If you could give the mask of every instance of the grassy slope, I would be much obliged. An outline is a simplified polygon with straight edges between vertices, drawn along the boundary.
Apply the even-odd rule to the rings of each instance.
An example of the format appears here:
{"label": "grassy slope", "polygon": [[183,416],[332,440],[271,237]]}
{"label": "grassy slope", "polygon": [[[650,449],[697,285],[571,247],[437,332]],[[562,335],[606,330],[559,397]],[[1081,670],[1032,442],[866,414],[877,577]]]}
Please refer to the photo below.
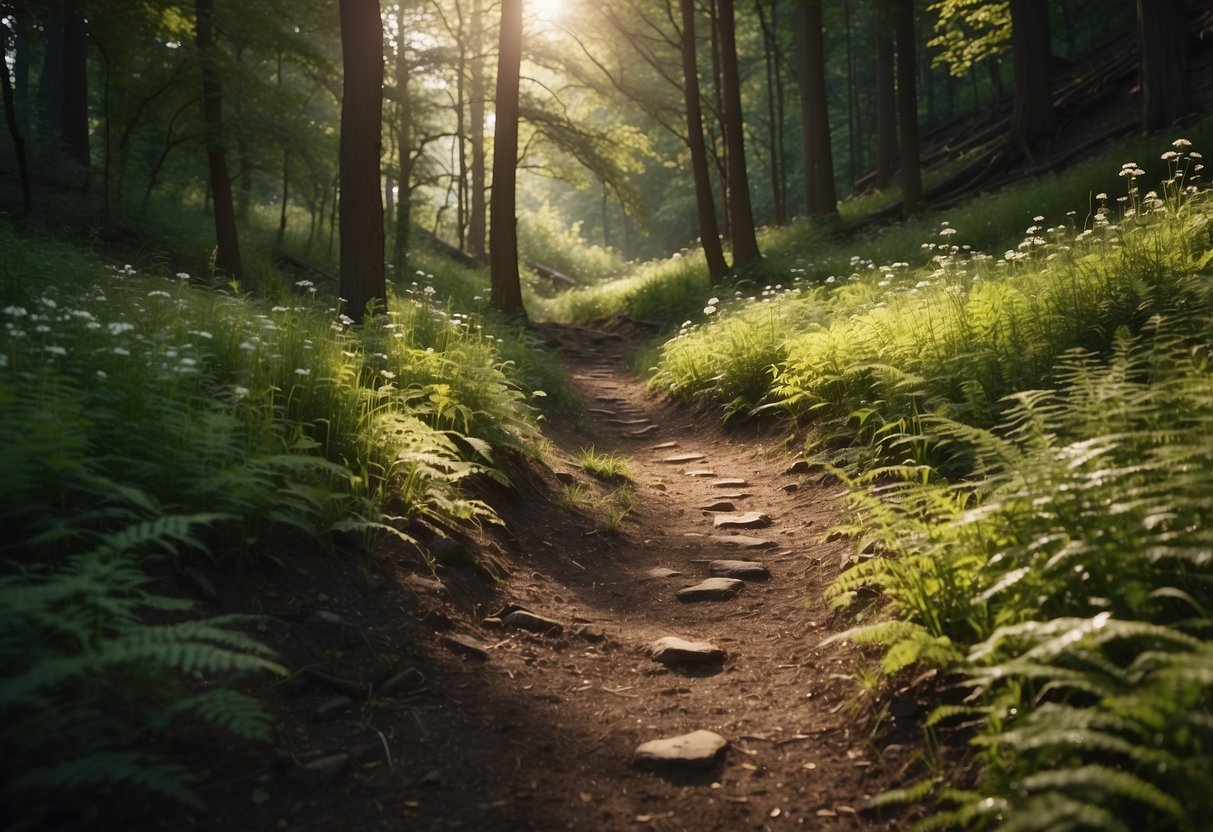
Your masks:
{"label": "grassy slope", "polygon": [[[483,279],[417,256],[417,272],[398,286],[390,315],[357,331],[346,326],[321,288],[277,275],[254,243],[245,254],[269,299],[257,299],[169,268],[173,250],[190,251],[189,239],[153,229],[131,265],[114,266],[72,245],[0,223],[0,523],[7,531],[0,545],[0,689],[3,792],[10,822],[33,823],[46,808],[109,786],[143,789],[195,805],[189,768],[150,750],[179,728],[194,730],[200,721],[250,740],[266,737],[269,726],[255,704],[220,683],[234,673],[282,672],[235,619],[193,620],[185,602],[158,594],[146,571],[150,557],[173,564],[284,562],[301,543],[353,557],[384,533],[426,541],[428,521],[492,519],[491,508],[466,497],[458,486],[471,476],[503,478],[497,464],[502,447],[529,445],[538,435],[539,408],[560,399],[561,381],[527,335],[494,323],[475,296]],[[177,624],[150,627],[148,617]],[[202,674],[214,684],[196,689]]]}
{"label": "grassy slope", "polygon": [[[1151,165],[1102,160],[1032,187],[1021,187],[867,238],[830,245],[789,228],[766,236],[768,285],[710,292],[692,258],[650,266],[632,279],[564,297],[556,310],[585,318],[621,311],[668,321],[692,317],[662,349],[653,384],[677,396],[714,402],[728,415],[772,408],[812,426],[815,445],[853,487],[857,546],[877,553],[845,574],[832,591],[841,606],[855,605],[859,588],[879,587],[891,618],[853,630],[852,639],[886,644],[882,672],[897,677],[908,667],[938,666],[971,694],[963,707],[937,710],[929,726],[960,717],[977,726],[959,785],[937,761],[924,759],[915,786],[884,800],[934,800],[936,811],[923,828],[1107,829],[1200,828],[1213,806],[1205,785],[1213,765],[1213,642],[1210,502],[1213,498],[1212,306],[1213,196],[1199,190],[1202,160],[1182,141]],[[1101,165],[1113,184],[1090,177]]]}

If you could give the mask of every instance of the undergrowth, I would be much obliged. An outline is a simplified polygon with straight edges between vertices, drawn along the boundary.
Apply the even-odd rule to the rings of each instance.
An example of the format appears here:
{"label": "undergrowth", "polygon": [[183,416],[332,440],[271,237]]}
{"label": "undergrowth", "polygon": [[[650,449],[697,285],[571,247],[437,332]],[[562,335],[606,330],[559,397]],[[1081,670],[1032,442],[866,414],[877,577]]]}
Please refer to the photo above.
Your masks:
{"label": "undergrowth", "polygon": [[497,326],[492,318],[442,300],[444,281],[425,271],[398,285],[388,314],[355,329],[309,280],[296,281],[287,297],[260,301],[202,276],[108,265],[66,244],[25,236],[0,223],[0,511],[0,695],[6,727],[0,734],[8,824],[37,824],[54,805],[88,806],[90,822],[102,823],[110,798],[134,789],[196,805],[190,766],[172,759],[170,738],[209,722],[249,740],[264,736],[265,716],[225,684],[234,671],[278,670],[262,646],[243,634],[249,622],[230,618],[194,620],[183,602],[164,596],[150,576],[175,571],[188,561],[290,567],[290,552],[301,545],[350,556],[386,534],[414,543],[432,522],[495,522],[495,514],[463,486],[474,480],[505,480],[502,448],[530,449],[546,397],[535,381],[556,379],[528,336]]}

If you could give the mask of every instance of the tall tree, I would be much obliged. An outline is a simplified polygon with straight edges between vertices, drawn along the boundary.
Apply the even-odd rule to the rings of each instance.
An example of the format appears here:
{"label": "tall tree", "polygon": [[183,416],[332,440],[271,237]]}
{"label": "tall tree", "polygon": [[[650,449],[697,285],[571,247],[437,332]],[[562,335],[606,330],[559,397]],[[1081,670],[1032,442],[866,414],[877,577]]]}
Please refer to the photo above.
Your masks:
{"label": "tall tree", "polygon": [[407,46],[404,34],[407,30],[404,6],[402,1],[396,8],[395,80],[397,125],[397,170],[396,197],[397,201],[393,239],[393,262],[398,277],[405,273],[407,253],[411,228],[413,148],[411,139],[413,114]]}
{"label": "tall tree", "polygon": [[891,183],[897,156],[897,143],[894,44],[886,25],[877,25],[876,62],[876,101],[877,165],[875,185],[879,188],[887,187]]}
{"label": "tall tree", "polygon": [[799,82],[805,161],[806,208],[809,216],[830,221],[837,218],[837,205],[825,75],[825,62],[821,0],[806,0],[797,9],[797,29],[799,45]]}
{"label": "tall tree", "polygon": [[195,0],[196,40],[203,81],[203,107],[212,207],[216,230],[217,252],[215,262],[215,270],[232,278],[241,278],[242,269],[230,178],[226,163],[226,155],[222,132],[222,87],[215,52],[213,0]]}
{"label": "tall tree", "polygon": [[1013,109],[1010,139],[1012,143],[1030,157],[1033,147],[1051,138],[1055,124],[1049,65],[1051,60],[1048,0],[1010,0],[1011,26],[1011,39],[1015,84]]}
{"label": "tall tree", "polygon": [[1148,131],[1160,128],[1177,120],[1191,111],[1191,86],[1189,70],[1186,16],[1183,0],[1137,0],[1138,35],[1141,49],[1141,96],[1143,127]]}
{"label": "tall tree", "polygon": [[33,211],[32,186],[25,151],[24,139],[19,123],[13,87],[8,70],[8,25],[3,16],[4,7],[0,4],[0,63],[0,83],[2,87],[5,118],[13,144],[21,181],[23,210],[28,213]]}
{"label": "tall tree", "polygon": [[62,109],[60,126],[65,148],[70,156],[84,167],[88,167],[90,163],[90,137],[88,101],[87,34],[84,17],[79,0],[72,0],[67,4],[64,31],[64,81]]}
{"label": "tall tree", "polygon": [[494,307],[507,315],[525,318],[518,265],[516,210],[516,170],[518,155],[519,94],[522,39],[522,0],[501,0],[501,19],[496,96],[496,115],[493,158],[493,185],[491,197],[490,256],[491,278],[491,299]]}
{"label": "tall tree", "polygon": [[361,321],[368,308],[381,309],[387,306],[384,261],[384,218],[380,179],[383,66],[383,30],[378,0],[340,0],[339,8],[344,78],[341,113],[340,162],[340,292],[347,302],[347,314],[356,321]]}
{"label": "tall tree", "polygon": [[719,284],[728,272],[722,251],[711,185],[704,133],[696,51],[695,18],[694,0],[679,0],[682,20],[681,50],[689,147],[695,191],[699,234],[712,284]]}
{"label": "tall tree", "polygon": [[922,191],[918,128],[918,106],[916,86],[917,68],[915,58],[916,41],[914,23],[914,0],[893,0],[892,11],[897,53],[896,68],[900,141],[900,165],[903,196],[903,216],[908,217],[918,209]]}
{"label": "tall tree", "polygon": [[467,243],[469,251],[478,258],[483,258],[486,251],[487,217],[486,183],[485,112],[486,88],[484,74],[484,17],[483,0],[474,0],[471,21],[471,44],[469,90],[471,165],[471,187]]}
{"label": "tall tree", "polygon": [[755,8],[758,16],[763,37],[763,52],[768,111],[768,139],[769,169],[775,225],[785,225],[786,215],[784,199],[782,141],[783,102],[779,48],[777,37],[778,17],[778,0],[772,1],[771,20],[769,24],[764,7],[764,0],[755,0]]}
{"label": "tall tree", "polygon": [[744,125],[740,91],[740,80],[736,42],[733,0],[719,0],[717,25],[719,36],[726,144],[729,161],[727,169],[730,195],[729,210],[735,268],[745,267],[761,258],[757,243],[750,197],[744,145]]}

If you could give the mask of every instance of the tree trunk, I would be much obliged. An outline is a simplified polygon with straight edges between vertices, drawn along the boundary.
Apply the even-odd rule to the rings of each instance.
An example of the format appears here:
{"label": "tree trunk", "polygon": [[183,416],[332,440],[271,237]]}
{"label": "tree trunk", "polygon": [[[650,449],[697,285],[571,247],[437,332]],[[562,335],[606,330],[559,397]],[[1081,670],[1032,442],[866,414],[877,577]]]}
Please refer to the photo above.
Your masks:
{"label": "tree trunk", "polygon": [[601,217],[603,244],[604,248],[610,248],[612,244],[609,213],[609,195],[605,183],[603,186],[601,202]]}
{"label": "tree trunk", "polygon": [[703,126],[702,111],[696,53],[695,19],[694,0],[679,0],[683,26],[681,41],[681,50],[689,145],[696,198],[698,228],[711,282],[714,286],[722,282],[728,271],[722,252],[711,184]]}
{"label": "tree trunk", "polygon": [[1186,17],[1182,0],[1137,0],[1138,35],[1141,48],[1141,95],[1143,128],[1148,131],[1162,128],[1191,112],[1191,86],[1189,70]]}
{"label": "tree trunk", "polygon": [[15,97],[7,67],[8,47],[8,28],[4,21],[0,19],[0,61],[5,65],[0,67],[0,84],[2,88],[5,117],[13,143],[21,180],[23,209],[27,214],[33,211],[32,187],[25,152],[24,138],[18,121]]}
{"label": "tree trunk", "polygon": [[458,46],[458,59],[456,69],[456,100],[455,113],[456,117],[457,185],[456,237],[458,250],[462,251],[466,249],[468,229],[468,213],[469,195],[467,147],[468,143],[467,126],[466,88],[467,84],[467,46],[463,31],[462,6],[456,2],[456,9],[459,15],[456,39]]}
{"label": "tree trunk", "polygon": [[744,142],[744,126],[740,92],[740,80],[736,45],[733,0],[719,0],[718,20],[725,115],[726,145],[729,159],[728,172],[734,265],[735,269],[748,266],[761,258],[756,238],[749,189]]}
{"label": "tree trunk", "polygon": [[283,157],[282,178],[282,192],[279,222],[276,241],[276,249],[283,248],[287,224],[287,217],[289,194],[290,153],[284,149]]}
{"label": "tree trunk", "polygon": [[797,9],[797,29],[799,44],[799,69],[800,95],[805,152],[806,190],[806,206],[810,217],[832,221],[837,219],[837,208],[825,73],[822,10],[822,0],[808,0]]}
{"label": "tree trunk", "polygon": [[233,279],[242,277],[242,270],[230,179],[226,165],[225,150],[222,135],[222,94],[220,78],[214,55],[213,14],[213,0],[196,0],[196,41],[203,78],[203,105],[210,188],[213,195],[213,212],[216,230],[217,251],[215,266],[217,271]]}
{"label": "tree trunk", "polygon": [[778,60],[775,36],[767,20],[764,9],[764,0],[755,0],[755,7],[763,35],[763,51],[767,93],[769,170],[772,198],[774,225],[781,226],[787,223],[780,184],[782,180],[781,170],[782,160],[779,152],[777,98],[777,87],[775,79],[776,64]]}
{"label": "tree trunk", "polygon": [[706,5],[709,18],[709,40],[712,71],[712,89],[714,104],[712,110],[714,127],[709,127],[709,135],[713,144],[713,155],[717,172],[722,203],[724,224],[723,233],[726,239],[732,239],[732,214],[730,206],[729,161],[729,149],[726,134],[723,76],[719,30],[717,0],[707,0]]}
{"label": "tree trunk", "polygon": [[487,221],[485,132],[485,89],[483,43],[483,15],[482,0],[475,0],[472,11],[471,32],[472,42],[471,49],[469,89],[471,164],[471,188],[467,243],[469,251],[478,258],[484,258],[486,247]]}
{"label": "tree trunk", "polygon": [[897,0],[892,10],[897,50],[898,118],[900,130],[900,163],[903,197],[903,217],[908,217],[918,210],[922,190],[919,152],[917,98],[916,88],[915,35],[913,13],[913,0]]}
{"label": "tree trunk", "polygon": [[383,70],[383,31],[378,0],[340,0],[339,7],[344,78],[341,112],[340,160],[340,290],[346,312],[356,322],[361,322],[369,308],[372,314],[386,311],[386,291],[384,265],[384,233],[380,167]]}
{"label": "tree trunk", "polygon": [[491,276],[491,298],[493,306],[504,314],[525,319],[518,265],[516,210],[516,171],[518,152],[519,95],[522,39],[522,0],[501,0],[501,21],[496,98],[496,118],[493,159],[493,188],[491,198],[490,256]]}
{"label": "tree trunk", "polygon": [[1055,124],[1049,66],[1051,58],[1048,4],[1047,0],[1010,0],[1015,87],[1010,141],[1030,158],[1033,147],[1052,138]]}
{"label": "tree trunk", "polygon": [[853,194],[862,164],[862,147],[858,133],[858,98],[856,86],[856,70],[852,31],[851,0],[844,0],[844,14],[845,53],[847,73],[847,113],[848,135],[848,190]]}
{"label": "tree trunk", "polygon": [[877,188],[886,188],[892,181],[897,152],[896,97],[894,75],[894,45],[884,21],[878,21],[876,68],[877,169],[875,183]]}
{"label": "tree trunk", "polygon": [[39,133],[46,143],[58,148],[62,142],[61,123],[64,95],[64,49],[65,35],[62,21],[48,20],[43,29],[43,51],[41,68],[37,86],[39,101],[38,119]]}
{"label": "tree trunk", "polygon": [[[397,89],[398,147],[398,167],[396,219],[393,238],[393,262],[397,279],[406,273],[409,242],[411,231],[411,181],[412,167],[411,144],[412,122],[412,101],[409,89],[409,66],[403,37],[398,36],[396,46],[395,79]],[[406,32],[404,10],[404,5],[400,4],[397,9],[397,33]]]}
{"label": "tree trunk", "polygon": [[86,168],[90,165],[90,139],[88,105],[87,66],[87,35],[79,1],[69,3],[64,31],[64,69],[63,108],[61,116],[61,134],[69,156]]}

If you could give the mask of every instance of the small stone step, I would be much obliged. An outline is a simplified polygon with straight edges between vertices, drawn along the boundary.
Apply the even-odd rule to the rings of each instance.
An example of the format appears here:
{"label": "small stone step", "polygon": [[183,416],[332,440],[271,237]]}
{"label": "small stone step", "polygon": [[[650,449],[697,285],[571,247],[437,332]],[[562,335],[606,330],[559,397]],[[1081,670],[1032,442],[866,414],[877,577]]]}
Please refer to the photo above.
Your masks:
{"label": "small stone step", "polygon": [[657,431],[659,427],[651,424],[646,427],[638,430],[629,431],[625,433],[626,436],[634,438],[641,438],[649,435]]}
{"label": "small stone step", "polygon": [[649,647],[649,653],[654,660],[665,665],[678,664],[694,664],[715,663],[724,661],[726,651],[708,642],[702,641],[691,641],[672,636],[666,636],[655,641]]}
{"label": "small stone step", "polygon": [[616,415],[615,411],[601,408],[590,408],[586,411],[591,414],[609,417],[613,417]]}
{"label": "small stone step", "polygon": [[771,518],[766,514],[759,512],[732,512],[718,515],[713,520],[715,528],[729,528],[752,529],[765,527],[771,525]]}
{"label": "small stone step", "polygon": [[713,482],[712,486],[716,488],[743,488],[748,486],[749,484],[746,480],[738,478],[730,478],[726,479],[721,479]]}
{"label": "small stone step", "polygon": [[730,512],[734,511],[735,507],[734,503],[727,500],[717,500],[700,506],[700,510],[706,512]]}
{"label": "small stone step", "polygon": [[671,766],[698,769],[711,768],[728,746],[728,741],[716,733],[705,730],[698,730],[688,734],[645,742],[638,746],[633,755],[633,765],[640,768],[659,769]]}
{"label": "small stone step", "polygon": [[707,458],[705,454],[693,452],[680,454],[670,455],[659,460],[659,462],[667,464],[682,464],[701,461]]}
{"label": "small stone step", "polygon": [[714,577],[729,578],[743,580],[766,580],[770,579],[770,573],[765,564],[759,562],[736,560],[716,560],[709,563],[709,572]]}
{"label": "small stone step", "polygon": [[741,580],[726,578],[709,578],[696,585],[681,589],[675,594],[678,600],[685,603],[693,602],[729,600],[738,594],[744,585]]}
{"label": "small stone step", "polygon": [[683,572],[666,567],[654,567],[646,571],[645,574],[649,578],[657,580],[681,576]]}
{"label": "small stone step", "polygon": [[507,626],[543,634],[558,635],[563,631],[563,625],[559,622],[525,609],[517,609],[502,616],[502,622]]}
{"label": "small stone step", "polygon": [[715,472],[709,469],[692,469],[684,472],[686,476],[695,477],[712,477],[717,476]]}
{"label": "small stone step", "polygon": [[626,419],[622,419],[615,418],[606,420],[607,424],[622,427],[635,427],[641,425],[647,425],[651,422],[648,418]]}
{"label": "small stone step", "polygon": [[714,540],[725,545],[736,547],[742,549],[764,549],[776,547],[776,542],[771,540],[742,535],[733,535],[729,536],[718,536],[711,538]]}
{"label": "small stone step", "polygon": [[666,441],[649,447],[648,450],[655,451],[664,450],[678,447],[679,442],[673,441]]}

